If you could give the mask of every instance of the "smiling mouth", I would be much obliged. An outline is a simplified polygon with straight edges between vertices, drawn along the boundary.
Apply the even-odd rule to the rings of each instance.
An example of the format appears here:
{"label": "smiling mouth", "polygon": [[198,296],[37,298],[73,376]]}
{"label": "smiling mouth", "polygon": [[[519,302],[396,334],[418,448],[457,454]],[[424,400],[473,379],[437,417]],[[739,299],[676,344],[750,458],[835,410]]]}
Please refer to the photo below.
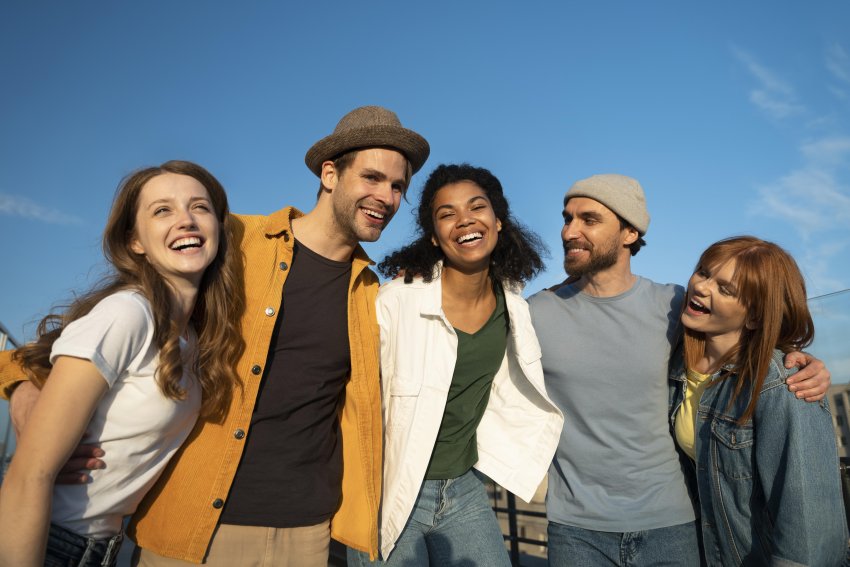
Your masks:
{"label": "smiling mouth", "polygon": [[577,253],[583,251],[590,251],[590,247],[584,244],[570,243],[563,243],[564,254]]}
{"label": "smiling mouth", "polygon": [[469,233],[461,236],[456,239],[457,244],[463,244],[480,240],[483,238],[483,234],[479,232],[472,232],[474,233]]}
{"label": "smiling mouth", "polygon": [[202,246],[202,240],[198,237],[185,237],[177,240],[171,244],[169,248],[176,251],[181,251],[193,248],[198,248]]}
{"label": "smiling mouth", "polygon": [[374,210],[362,207],[361,206],[361,211],[368,216],[376,220],[381,221],[385,221],[386,215],[378,212]]}
{"label": "smiling mouth", "polygon": [[689,308],[694,311],[699,313],[710,314],[711,310],[706,307],[698,301],[694,299],[690,299],[688,303]]}

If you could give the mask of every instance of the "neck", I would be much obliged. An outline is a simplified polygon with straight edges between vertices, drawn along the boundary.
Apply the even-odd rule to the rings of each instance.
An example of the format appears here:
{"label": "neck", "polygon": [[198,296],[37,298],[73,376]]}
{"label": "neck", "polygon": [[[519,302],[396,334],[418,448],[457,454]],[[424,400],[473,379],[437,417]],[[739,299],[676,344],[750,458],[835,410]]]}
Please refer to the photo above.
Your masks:
{"label": "neck", "polygon": [[733,350],[738,340],[727,336],[713,336],[705,335],[705,347],[703,355],[699,361],[695,370],[701,373],[707,374],[715,372],[719,370],[720,366],[725,360],[726,356]]}
{"label": "neck", "polygon": [[357,245],[357,241],[353,240],[342,233],[334,221],[330,205],[326,200],[320,200],[314,209],[303,216],[293,220],[291,226],[295,237],[309,249],[330,260],[339,261],[345,261],[350,259]]}
{"label": "neck", "polygon": [[444,296],[449,296],[455,299],[462,300],[471,303],[475,303],[488,299],[492,294],[492,287],[489,276],[489,269],[486,268],[481,271],[470,273],[461,272],[455,269],[450,266],[444,265],[442,269],[441,278],[442,291]]}
{"label": "neck", "polygon": [[578,290],[589,295],[597,297],[611,297],[622,294],[632,288],[638,278],[630,272],[630,265],[627,261],[624,265],[616,265],[612,267],[593,274],[585,274],[574,284]]}
{"label": "neck", "polygon": [[172,306],[171,315],[178,328],[181,335],[185,334],[186,328],[193,312],[197,298],[198,292],[198,285],[192,283],[187,281],[177,282],[178,283],[168,282]]}

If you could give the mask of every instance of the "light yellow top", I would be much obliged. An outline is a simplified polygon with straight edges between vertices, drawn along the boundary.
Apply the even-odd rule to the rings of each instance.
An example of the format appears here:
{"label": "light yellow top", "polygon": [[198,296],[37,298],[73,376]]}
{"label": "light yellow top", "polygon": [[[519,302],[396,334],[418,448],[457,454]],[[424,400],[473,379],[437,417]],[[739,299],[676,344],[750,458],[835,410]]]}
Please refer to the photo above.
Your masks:
{"label": "light yellow top", "polygon": [[701,397],[709,382],[710,374],[702,374],[687,368],[687,381],[683,401],[676,415],[675,426],[675,434],[676,440],[681,449],[693,460],[695,460],[695,434],[697,413]]}

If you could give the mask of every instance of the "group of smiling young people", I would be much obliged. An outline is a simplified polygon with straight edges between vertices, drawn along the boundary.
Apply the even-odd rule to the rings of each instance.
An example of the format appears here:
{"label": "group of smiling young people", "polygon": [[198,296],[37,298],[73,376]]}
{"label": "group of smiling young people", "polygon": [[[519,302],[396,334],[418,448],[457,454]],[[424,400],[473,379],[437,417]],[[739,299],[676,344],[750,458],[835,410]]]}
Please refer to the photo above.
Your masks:
{"label": "group of smiling young people", "polygon": [[[18,350],[0,373],[2,384],[20,380],[22,369],[41,389],[0,492],[0,566],[113,565],[123,536],[122,520],[133,513],[185,441],[192,442],[197,421],[221,422],[246,383],[236,370],[244,349],[244,282],[253,272],[240,256],[223,187],[208,171],[193,162],[172,161],[133,173],[120,184],[103,236],[103,250],[114,271],[108,280],[40,324],[36,341]],[[388,279],[378,292],[372,315],[380,333],[380,389],[383,442],[377,545],[346,539],[349,565],[511,565],[482,480],[482,474],[529,501],[552,463],[565,424],[562,409],[547,394],[539,342],[521,288],[543,269],[544,248],[539,238],[513,217],[500,181],[488,169],[460,164],[436,166],[424,184],[416,211],[416,239],[385,258],[377,268]],[[839,565],[845,558],[847,530],[841,507],[822,508],[820,517],[800,516],[800,498],[840,498],[836,449],[827,402],[803,403],[787,390],[783,356],[810,345],[814,332],[803,277],[791,256],[775,244],[747,235],[715,242],[701,255],[688,284],[680,317],[684,338],[671,363],[669,382],[670,432],[681,452],[705,548],[699,555],[709,565]],[[429,147],[391,117],[388,123],[352,127],[346,146],[312,158],[322,182],[316,213],[327,203],[324,229],[355,242],[376,239],[396,210],[410,177],[426,160]],[[54,484],[57,475],[79,444],[96,445],[109,462],[84,484]],[[782,555],[800,531],[814,527],[823,534],[817,549],[806,550],[807,564]],[[604,247],[585,234],[572,249],[573,261]],[[386,171],[399,160],[373,156],[374,148],[402,156],[400,174]],[[292,222],[296,239],[309,240],[312,224]],[[356,196],[344,173],[361,176]],[[806,478],[806,469],[835,471]],[[784,479],[808,478],[800,487]]]}

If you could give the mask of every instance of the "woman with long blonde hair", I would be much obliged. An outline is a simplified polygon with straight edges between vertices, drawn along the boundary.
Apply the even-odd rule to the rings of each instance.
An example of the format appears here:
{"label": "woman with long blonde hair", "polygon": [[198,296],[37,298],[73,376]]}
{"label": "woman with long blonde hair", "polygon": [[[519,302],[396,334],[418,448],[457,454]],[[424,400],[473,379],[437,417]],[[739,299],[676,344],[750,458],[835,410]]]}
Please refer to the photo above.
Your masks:
{"label": "woman with long blonde hair", "polygon": [[671,375],[671,423],[677,443],[685,455],[699,502],[705,558],[708,565],[799,565],[828,566],[841,565],[847,548],[847,527],[842,503],[837,452],[828,402],[802,403],[785,387],[785,379],[796,371],[784,368],[783,354],[804,349],[814,338],[814,326],[808,307],[804,280],[793,258],[778,245],[750,236],[742,236],[713,243],[702,255],[688,284],[686,300],[681,318],[685,330],[684,351]]}
{"label": "woman with long blonde hair", "polygon": [[[43,386],[0,491],[0,565],[22,567],[45,565],[113,565],[121,542],[123,516],[130,515],[192,429],[199,414],[215,420],[227,408],[236,378],[234,368],[242,344],[238,324],[242,306],[238,252],[228,244],[228,202],[222,185],[201,166],[186,161],[171,161],[130,174],[119,186],[103,236],[104,255],[115,270],[102,284],[77,299],[62,313],[48,316],[39,324],[37,341],[16,351],[15,358],[33,382]],[[53,486],[58,472],[79,442],[100,447],[109,457],[108,467],[92,471],[87,484]]]}

